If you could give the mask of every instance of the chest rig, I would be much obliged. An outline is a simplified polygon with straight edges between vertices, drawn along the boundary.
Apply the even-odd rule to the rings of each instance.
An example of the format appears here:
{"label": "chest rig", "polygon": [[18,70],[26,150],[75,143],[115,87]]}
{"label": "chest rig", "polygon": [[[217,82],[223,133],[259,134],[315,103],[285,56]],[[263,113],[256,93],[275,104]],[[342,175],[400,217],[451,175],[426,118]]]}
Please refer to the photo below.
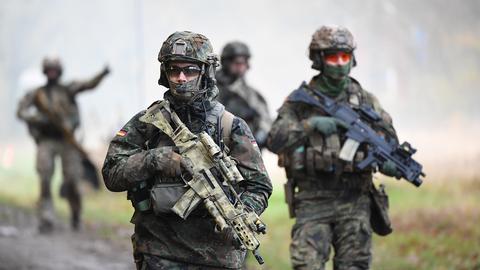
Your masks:
{"label": "chest rig", "polygon": [[[186,120],[184,122],[191,131],[195,133],[199,133],[203,131],[207,132],[214,140],[217,145],[224,149],[226,142],[225,136],[223,136],[224,130],[232,130],[225,127],[224,123],[222,123],[223,117],[227,113],[224,107],[221,103],[216,103],[211,109],[205,112],[204,119],[200,119],[201,115],[194,115],[193,118],[191,113],[187,111],[177,112],[182,120]],[[148,125],[147,128],[146,135],[148,139],[145,144],[146,148],[149,149],[155,148],[161,146],[173,146],[173,141],[160,130],[152,125]],[[159,107],[160,101],[157,101],[150,106],[147,110],[155,110],[155,107]],[[169,119],[169,112],[165,112],[164,116]],[[230,120],[230,126],[232,120]]]}
{"label": "chest rig", "polygon": [[[359,148],[354,157],[353,162],[348,163],[340,160],[339,155],[340,152],[345,139],[343,132],[341,131],[328,136],[325,136],[317,132],[308,134],[308,141],[305,150],[305,168],[307,175],[316,175],[320,172],[329,173],[333,173],[337,177],[343,173],[351,173],[356,172],[354,164],[361,161],[365,158],[365,149]],[[357,82],[352,79],[352,81],[346,91],[342,92],[335,100],[339,102],[346,102],[353,108],[357,108],[368,101],[365,93]],[[313,115],[323,115],[325,113],[316,108],[313,110],[309,110],[308,115],[305,115],[305,119]],[[311,89],[305,89],[311,96],[315,97],[315,95]]]}
{"label": "chest rig", "polygon": [[[342,144],[346,141],[345,131],[339,127],[338,132],[329,136],[325,136],[317,132],[308,132],[303,145],[297,148],[287,152],[280,156],[279,161],[279,165],[286,168],[287,176],[294,185],[298,187],[300,191],[358,189],[362,190],[367,187],[371,180],[371,170],[360,171],[355,167],[356,163],[362,161],[366,156],[367,145],[361,145],[356,152],[351,162],[342,161],[339,157],[342,148]],[[286,101],[293,102],[296,114],[300,121],[315,116],[327,115],[328,114],[317,107],[309,100],[295,94],[298,91],[302,91],[312,98],[317,99],[316,95],[311,87],[303,87],[293,92]],[[370,104],[368,94],[357,82],[352,79],[350,86],[336,98],[336,102],[346,102],[354,109],[361,106]]]}

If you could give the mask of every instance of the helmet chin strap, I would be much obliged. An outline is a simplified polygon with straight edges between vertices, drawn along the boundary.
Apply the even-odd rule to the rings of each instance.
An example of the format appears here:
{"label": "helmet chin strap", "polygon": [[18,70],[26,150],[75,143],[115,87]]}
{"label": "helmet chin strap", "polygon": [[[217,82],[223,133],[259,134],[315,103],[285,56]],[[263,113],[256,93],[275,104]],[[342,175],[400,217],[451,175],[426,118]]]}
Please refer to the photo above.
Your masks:
{"label": "helmet chin strap", "polygon": [[189,81],[182,83],[175,83],[169,80],[170,87],[174,96],[190,104],[194,102],[204,95],[207,91],[207,89],[200,89],[201,87],[202,75],[200,75],[197,79]]}

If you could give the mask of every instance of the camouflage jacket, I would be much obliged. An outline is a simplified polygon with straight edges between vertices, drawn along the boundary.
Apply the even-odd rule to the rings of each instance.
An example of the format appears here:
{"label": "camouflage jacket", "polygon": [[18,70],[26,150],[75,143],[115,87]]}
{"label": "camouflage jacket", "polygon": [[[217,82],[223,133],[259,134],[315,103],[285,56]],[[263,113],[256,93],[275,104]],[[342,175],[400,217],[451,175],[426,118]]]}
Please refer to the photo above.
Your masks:
{"label": "camouflage jacket", "polygon": [[[173,213],[157,216],[153,213],[135,212],[131,220],[135,225],[135,232],[133,239],[134,253],[146,253],[177,261],[217,267],[240,268],[244,259],[245,252],[236,249],[227,235],[215,232],[215,222],[202,207],[198,207],[185,221]],[[161,146],[172,146],[173,142],[169,137],[152,125],[140,122],[139,118],[146,112],[142,111],[132,118],[113,139],[109,148],[102,171],[107,188],[112,191],[120,192],[130,189],[136,181],[148,179],[153,182],[154,173],[148,169],[148,165],[145,161],[149,153],[149,149]],[[229,147],[231,156],[237,160],[239,169],[245,179],[245,185],[239,188],[243,191],[241,198],[244,203],[258,214],[262,213],[267,206],[267,202],[272,190],[272,186],[262,160],[260,152],[248,127],[242,119],[235,117],[232,124]],[[214,116],[223,110],[223,106],[214,99],[216,95],[212,96],[200,106],[187,106],[175,101],[170,93],[166,92],[164,98],[170,102],[172,108],[191,131],[197,134],[202,131],[206,131],[215,139],[220,132]],[[181,178],[174,180],[181,183]]]}
{"label": "camouflage jacket", "polygon": [[56,119],[60,119],[61,124],[67,129],[73,132],[80,124],[79,109],[76,100],[76,95],[81,92],[94,88],[99,84],[106,74],[102,71],[91,79],[84,81],[77,81],[67,84],[55,83],[51,84],[49,83],[45,85],[27,93],[20,101],[18,107],[17,116],[28,124],[29,130],[31,134],[36,140],[44,138],[62,138],[62,133],[47,115],[40,109],[39,100],[39,95],[43,95],[46,99],[47,106]]}
{"label": "camouflage jacket", "polygon": [[[279,154],[279,163],[286,168],[287,174],[290,178],[298,178],[297,184],[301,190],[330,190],[350,188],[368,188],[372,175],[371,169],[360,171],[354,167],[356,162],[360,162],[366,156],[367,146],[361,145],[355,156],[354,161],[349,163],[343,161],[338,158],[339,151],[345,140],[345,130],[338,128],[338,133],[326,138],[317,132],[308,132],[305,126],[305,121],[312,116],[326,115],[323,111],[315,106],[296,100],[289,96],[279,110],[278,117],[274,122],[270,131],[267,146],[270,151]],[[389,139],[397,140],[395,131],[393,127],[391,118],[387,112],[383,110],[378,101],[372,94],[363,89],[357,81],[351,78],[348,88],[340,93],[335,99],[340,102],[345,102],[354,108],[363,104],[369,104],[382,118],[381,122],[372,127]],[[316,86],[317,77],[314,77],[309,84],[310,89]],[[300,153],[294,150],[302,147],[306,150]]]}
{"label": "camouflage jacket", "polygon": [[267,135],[272,121],[269,112],[267,103],[261,94],[256,90],[247,84],[244,78],[232,79],[221,70],[216,74],[216,77],[218,86],[220,90],[219,99],[220,102],[225,105],[226,109],[246,121],[258,143],[261,149],[265,146]]}

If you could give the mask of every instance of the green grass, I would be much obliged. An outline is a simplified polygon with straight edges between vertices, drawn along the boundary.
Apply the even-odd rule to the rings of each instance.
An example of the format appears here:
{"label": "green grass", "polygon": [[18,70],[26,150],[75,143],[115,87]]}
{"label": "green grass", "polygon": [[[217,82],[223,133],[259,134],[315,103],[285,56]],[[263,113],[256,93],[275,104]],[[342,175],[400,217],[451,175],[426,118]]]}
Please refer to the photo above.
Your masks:
{"label": "green grass", "polygon": [[[453,179],[431,183],[427,181],[421,188],[416,188],[404,181],[385,180],[390,198],[391,213],[395,232],[387,237],[374,237],[374,250],[373,269],[480,269],[480,204],[480,179]],[[276,185],[267,210],[262,217],[268,227],[268,234],[261,237],[261,251],[266,263],[261,269],[291,269],[289,257],[290,229],[295,220],[289,219],[281,185]],[[115,227],[127,230],[133,230],[129,224],[132,208],[124,193],[112,193],[105,190],[98,192],[87,190],[84,202],[84,219],[88,225],[97,228],[102,236],[115,236]],[[38,181],[32,161],[20,163],[7,170],[0,168],[0,203],[7,203],[24,208],[33,209],[38,197]],[[58,190],[61,175],[57,172],[54,178],[53,187],[55,205],[58,212],[64,219],[68,214],[66,202],[58,198]],[[251,257],[248,265],[253,269],[260,269]],[[106,226],[95,226],[101,224]]]}

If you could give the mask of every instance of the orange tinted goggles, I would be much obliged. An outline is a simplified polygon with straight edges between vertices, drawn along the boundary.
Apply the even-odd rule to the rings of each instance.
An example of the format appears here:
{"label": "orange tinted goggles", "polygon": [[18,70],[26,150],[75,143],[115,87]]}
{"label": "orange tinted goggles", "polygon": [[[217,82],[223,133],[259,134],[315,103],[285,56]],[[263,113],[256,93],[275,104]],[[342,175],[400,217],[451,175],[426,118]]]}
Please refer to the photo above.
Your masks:
{"label": "orange tinted goggles", "polygon": [[325,62],[335,64],[344,64],[348,62],[352,59],[352,54],[348,52],[344,52],[341,51],[333,53],[328,53],[324,55]]}

